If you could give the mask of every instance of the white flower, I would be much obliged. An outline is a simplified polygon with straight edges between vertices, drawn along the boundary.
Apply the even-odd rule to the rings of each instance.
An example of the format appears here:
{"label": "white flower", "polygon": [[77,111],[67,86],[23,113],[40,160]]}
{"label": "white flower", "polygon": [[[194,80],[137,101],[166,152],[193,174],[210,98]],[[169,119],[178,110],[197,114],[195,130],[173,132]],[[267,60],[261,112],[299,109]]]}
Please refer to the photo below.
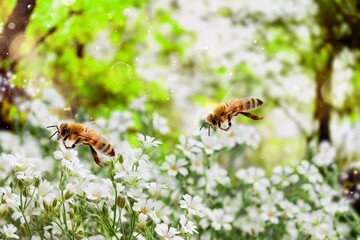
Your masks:
{"label": "white flower", "polygon": [[189,137],[186,137],[182,135],[179,138],[180,144],[176,145],[176,147],[182,151],[185,155],[185,156],[190,157],[195,153],[199,153],[202,151],[201,146],[202,148],[202,143],[198,141],[193,138]]}
{"label": "white flower", "polygon": [[313,160],[316,165],[319,166],[327,166],[333,163],[336,153],[336,152],[335,148],[332,147],[329,142],[321,142],[320,146],[320,150],[318,154],[315,155]]}
{"label": "white flower", "polygon": [[14,233],[18,230],[17,229],[13,224],[7,224],[9,225],[4,225],[3,227],[3,231],[6,237],[8,238],[12,238],[19,239],[19,236]]}
{"label": "white flower", "polygon": [[78,158],[77,157],[78,153],[76,150],[72,149],[68,149],[63,146],[63,144],[60,144],[60,147],[61,151],[58,150],[54,152],[54,155],[55,159],[58,159],[62,161],[62,164],[66,166],[67,165],[66,161],[71,162],[75,161],[79,162]]}
{"label": "white flower", "polygon": [[99,200],[103,198],[109,198],[113,196],[110,193],[109,185],[108,187],[106,184],[94,183],[92,182],[83,188],[83,190],[86,194],[87,198],[91,200]]}
{"label": "white flower", "polygon": [[167,120],[156,113],[153,113],[153,127],[157,130],[162,134],[167,134],[170,130],[167,124]]}
{"label": "white flower", "polygon": [[26,181],[30,181],[34,179],[35,178],[39,178],[41,175],[39,171],[36,171],[29,167],[27,168],[23,171],[16,172],[17,178],[17,179]]}
{"label": "white flower", "polygon": [[303,160],[296,168],[299,174],[306,176],[311,183],[319,183],[323,182],[323,178],[321,174],[319,172],[317,167],[305,160]]}
{"label": "white flower", "polygon": [[273,170],[273,174],[271,177],[271,182],[276,185],[277,184],[281,184],[282,187],[286,187],[290,185],[291,184],[297,183],[299,180],[299,175],[295,174],[293,171],[293,169],[287,166],[284,167],[280,166],[276,166]]}
{"label": "white flower", "polygon": [[154,210],[156,217],[154,218],[153,219],[156,224],[160,222],[160,218],[164,223],[171,223],[171,221],[169,218],[172,212],[171,208],[167,205],[166,205],[161,201],[155,201],[154,204]]}
{"label": "white flower", "polygon": [[249,183],[252,184],[257,182],[257,181],[265,176],[265,172],[263,169],[254,167],[251,167],[247,169],[239,169],[236,173],[236,177],[245,182],[245,183]]}
{"label": "white flower", "polygon": [[145,111],[145,102],[147,101],[147,97],[146,96],[142,96],[140,97],[135,99],[130,103],[129,108],[133,110],[141,111],[141,112]]}
{"label": "white flower", "polygon": [[154,201],[151,199],[150,199],[141,198],[136,201],[133,206],[133,210],[138,212],[141,214],[149,216],[156,222],[158,221],[158,219],[154,211]]}
{"label": "white flower", "polygon": [[247,214],[246,216],[238,218],[234,223],[234,227],[235,227],[242,230],[242,231],[251,235],[256,235],[261,232],[265,231],[265,222],[260,219],[259,217],[260,213],[260,209],[256,207],[249,206],[246,210]]}
{"label": "white flower", "polygon": [[287,234],[285,238],[283,239],[298,239],[299,231],[296,225],[296,222],[292,221],[290,221],[287,223],[286,230]]}
{"label": "white flower", "polygon": [[260,218],[264,221],[268,221],[274,224],[278,224],[279,223],[279,219],[278,217],[280,214],[277,210],[275,206],[271,203],[266,203],[261,206],[262,213],[261,211]]}
{"label": "white flower", "polygon": [[214,153],[214,151],[221,149],[222,147],[220,139],[215,135],[209,136],[205,133],[201,135],[202,145],[203,143],[203,148],[206,154],[210,155]]}
{"label": "white flower", "polygon": [[203,157],[205,157],[201,154],[195,154],[190,157],[191,164],[190,168],[193,172],[194,171],[199,174],[203,174],[204,172]]}
{"label": "white flower", "polygon": [[77,175],[83,178],[85,178],[89,175],[90,171],[84,167],[84,166],[77,157],[78,152],[76,150],[70,149],[66,149],[62,144],[60,145],[61,151],[55,151],[54,154],[55,159],[57,159],[61,160],[61,164]]}
{"label": "white flower", "polygon": [[131,189],[127,192],[127,196],[132,198],[138,201],[140,199],[145,198],[143,199],[147,198],[147,195],[141,191],[143,191],[143,189],[138,188],[136,189]]}
{"label": "white flower", "polygon": [[256,128],[251,127],[247,127],[247,131],[245,132],[246,134],[245,138],[246,144],[250,146],[255,149],[257,148],[260,142],[261,137],[260,137],[259,133],[254,129]]}
{"label": "white flower", "polygon": [[28,111],[27,120],[33,126],[44,126],[51,125],[59,121],[59,120],[52,115],[49,111],[50,107],[43,102],[44,101],[38,100],[33,100],[35,101],[27,102],[23,102],[22,104],[24,108]]}
{"label": "white flower", "polygon": [[[83,240],[105,240],[106,238],[104,236],[100,235],[97,235],[93,236],[87,237],[80,239]],[[120,238],[122,236],[121,234]]]}
{"label": "white flower", "polygon": [[145,186],[148,190],[151,195],[153,196],[157,196],[162,194],[163,190],[167,188],[164,184],[160,184],[155,182],[149,182],[151,183],[147,183]]}
{"label": "white flower", "polygon": [[223,209],[213,209],[215,210],[211,210],[207,213],[209,218],[211,222],[211,226],[217,231],[218,231],[222,228],[224,228],[226,230],[231,230],[231,223],[234,219],[234,217],[232,215],[228,214],[225,213]]}
{"label": "white flower", "polygon": [[132,119],[131,114],[130,112],[114,112],[111,116],[108,122],[108,125],[109,131],[123,132],[134,125],[134,123]]}
{"label": "white flower", "polygon": [[331,225],[331,224],[324,222],[323,223],[319,223],[319,224],[311,228],[311,230],[309,233],[316,239],[322,240],[323,239],[335,239],[336,235],[336,232]]}
{"label": "white flower", "polygon": [[41,196],[45,196],[49,193],[54,189],[54,187],[51,183],[46,180],[41,180],[40,184],[38,188],[38,195]]}
{"label": "white flower", "polygon": [[5,160],[6,161],[8,162],[10,166],[15,167],[25,168],[28,167],[34,167],[34,159],[25,157],[25,155],[24,154],[20,154],[16,153],[15,155],[11,154],[7,154],[3,156]]}
{"label": "white flower", "polygon": [[20,203],[19,200],[19,196],[15,194],[12,193],[12,189],[10,187],[6,186],[7,187],[1,187],[0,190],[0,201],[2,198],[4,199],[6,203],[8,203],[11,207],[16,208],[18,207]]}
{"label": "white flower", "polygon": [[155,231],[160,237],[160,239],[165,240],[183,240],[183,238],[179,236],[175,236],[180,233],[178,230],[172,227],[169,228],[167,224],[162,223],[157,225],[156,224]]}
{"label": "white flower", "polygon": [[197,196],[193,197],[188,194],[186,194],[182,196],[184,200],[180,200],[180,208],[187,209],[189,214],[192,215],[199,215],[200,212],[202,208],[202,204],[201,203],[202,199],[201,198]]}
{"label": "white flower", "polygon": [[194,233],[198,233],[196,229],[197,228],[192,221],[191,221],[187,219],[186,219],[185,215],[180,215],[180,219],[181,229],[183,232],[188,233],[192,235]]}
{"label": "white flower", "polygon": [[218,193],[215,191],[217,184],[226,185],[230,182],[230,179],[226,170],[222,168],[219,164],[215,163],[217,164],[213,164],[209,170],[208,168],[205,174],[206,176],[206,180],[204,184],[206,184],[206,192],[207,190],[209,194],[215,195]]}
{"label": "white flower", "polygon": [[43,98],[46,103],[48,103],[50,108],[63,108],[65,107],[65,103],[63,97],[53,88],[47,88],[43,90]]}
{"label": "white flower", "polygon": [[146,136],[145,136],[140,133],[139,134],[138,132],[137,137],[142,144],[144,148],[154,147],[158,147],[162,142],[157,140],[156,141],[154,137]]}
{"label": "white flower", "polygon": [[162,168],[167,171],[170,176],[175,176],[179,173],[184,176],[185,176],[188,174],[188,170],[183,166],[186,166],[188,164],[186,160],[184,159],[176,159],[176,156],[172,154],[168,156],[167,156],[163,165]]}
{"label": "white flower", "polygon": [[286,216],[291,219],[295,217],[299,212],[300,211],[298,207],[298,206],[287,200],[284,200],[280,201],[279,205],[283,210]]}

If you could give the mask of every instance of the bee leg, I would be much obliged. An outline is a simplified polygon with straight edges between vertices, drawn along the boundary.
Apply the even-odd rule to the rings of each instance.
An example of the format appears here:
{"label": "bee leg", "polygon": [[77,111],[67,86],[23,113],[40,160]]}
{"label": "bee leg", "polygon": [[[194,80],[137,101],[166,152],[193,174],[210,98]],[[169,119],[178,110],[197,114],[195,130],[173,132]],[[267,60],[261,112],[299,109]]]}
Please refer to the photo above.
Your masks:
{"label": "bee leg", "polygon": [[63,144],[66,149],[70,149],[72,147],[67,146],[65,143],[65,141],[63,141]]}
{"label": "bee leg", "polygon": [[260,120],[264,118],[262,117],[260,117],[252,114],[248,112],[241,112],[239,113],[254,120]]}
{"label": "bee leg", "polygon": [[232,124],[231,122],[232,118],[231,114],[228,114],[228,125],[227,129],[231,129],[230,128]]}
{"label": "bee leg", "polygon": [[83,139],[78,138],[72,145],[72,146],[68,148],[75,148],[80,142],[81,144],[81,140]]}
{"label": "bee leg", "polygon": [[219,124],[219,128],[225,131],[228,131],[231,127],[232,125],[231,120],[231,116],[232,115],[228,114],[228,127],[226,128],[221,127],[220,122]]}
{"label": "bee leg", "polygon": [[103,167],[103,166],[98,156],[96,151],[95,150],[91,145],[86,142],[85,144],[85,142],[82,144],[87,145],[89,146],[94,160],[98,166]]}

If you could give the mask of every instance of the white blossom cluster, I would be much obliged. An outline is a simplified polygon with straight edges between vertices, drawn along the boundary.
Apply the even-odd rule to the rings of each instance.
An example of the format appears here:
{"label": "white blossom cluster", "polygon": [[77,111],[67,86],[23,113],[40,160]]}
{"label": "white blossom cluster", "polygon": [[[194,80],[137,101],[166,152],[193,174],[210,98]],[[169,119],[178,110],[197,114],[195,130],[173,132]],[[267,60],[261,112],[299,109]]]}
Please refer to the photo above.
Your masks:
{"label": "white blossom cluster", "polygon": [[[0,144],[6,153],[0,154],[0,213],[3,217],[0,221],[0,238],[61,239],[74,237],[82,239],[210,239],[236,238],[264,239],[270,234],[274,234],[280,239],[296,239],[302,237],[313,239],[344,239],[351,234],[352,227],[348,222],[339,220],[339,216],[351,216],[348,202],[342,197],[340,192],[332,188],[321,173],[318,167],[328,166],[333,163],[335,152],[329,143],[323,143],[313,159],[314,164],[304,160],[295,166],[276,167],[269,177],[262,168],[252,167],[235,169],[233,164],[228,166],[220,161],[223,155],[240,147],[252,149],[256,149],[261,142],[261,137],[254,127],[243,125],[234,125],[229,132],[217,132],[208,137],[206,130],[191,136],[180,135],[175,148],[161,148],[165,140],[137,132],[135,145],[124,138],[125,131],[135,125],[132,112],[114,112],[108,120],[103,119],[95,124],[111,142],[116,150],[117,156],[111,159],[102,158],[105,168],[99,169],[89,155],[84,156],[78,153],[77,149],[66,149],[61,143],[50,156],[44,157],[40,154],[33,154],[33,149],[29,147],[20,152],[14,148],[6,147],[5,141]],[[156,136],[162,136],[166,121],[156,125],[150,121],[148,127],[152,128]],[[13,140],[18,137],[7,133]]]}

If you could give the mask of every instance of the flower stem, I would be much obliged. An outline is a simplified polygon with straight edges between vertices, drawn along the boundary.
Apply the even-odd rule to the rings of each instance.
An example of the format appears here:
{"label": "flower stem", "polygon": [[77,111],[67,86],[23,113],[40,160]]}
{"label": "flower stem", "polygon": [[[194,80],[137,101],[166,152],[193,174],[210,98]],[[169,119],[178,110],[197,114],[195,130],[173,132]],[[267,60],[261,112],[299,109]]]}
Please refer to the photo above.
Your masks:
{"label": "flower stem", "polygon": [[23,192],[21,188],[20,193],[20,211],[25,222],[25,226],[30,236],[31,239],[32,237],[32,233],[28,222],[25,216],[24,212],[26,208],[26,206],[24,206],[23,201],[23,196],[22,192]]}
{"label": "flower stem", "polygon": [[63,217],[63,221],[65,225],[66,234],[68,234],[69,233],[68,228],[66,216],[65,200],[64,193],[65,187],[67,183],[65,183],[66,179],[64,179],[64,175],[65,175],[64,171],[64,167],[62,165],[61,170],[61,174],[59,186],[61,194],[62,204],[63,211],[62,215]]}

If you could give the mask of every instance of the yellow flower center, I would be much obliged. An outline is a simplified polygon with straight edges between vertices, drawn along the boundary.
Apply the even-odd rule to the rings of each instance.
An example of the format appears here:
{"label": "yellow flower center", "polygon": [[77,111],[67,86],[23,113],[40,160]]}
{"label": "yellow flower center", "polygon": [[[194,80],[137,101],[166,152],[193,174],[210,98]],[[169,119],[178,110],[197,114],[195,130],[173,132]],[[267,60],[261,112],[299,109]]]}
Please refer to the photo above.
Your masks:
{"label": "yellow flower center", "polygon": [[141,213],[146,214],[148,213],[148,211],[146,207],[142,207],[140,211]]}
{"label": "yellow flower center", "polygon": [[177,171],[178,169],[177,165],[174,164],[169,167],[172,169],[172,170]]}

